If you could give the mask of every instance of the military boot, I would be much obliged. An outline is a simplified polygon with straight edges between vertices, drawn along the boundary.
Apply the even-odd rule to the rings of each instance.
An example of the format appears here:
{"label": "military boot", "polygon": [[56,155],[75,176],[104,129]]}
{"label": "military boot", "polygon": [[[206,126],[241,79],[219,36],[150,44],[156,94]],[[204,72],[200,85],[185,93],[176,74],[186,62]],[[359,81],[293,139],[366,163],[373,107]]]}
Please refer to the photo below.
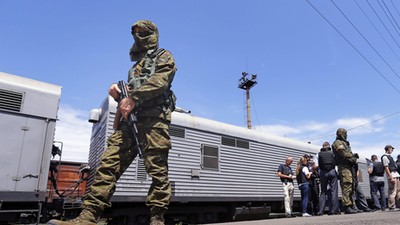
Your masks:
{"label": "military boot", "polygon": [[165,221],[162,215],[161,215],[155,214],[157,215],[152,215],[150,221],[150,225],[163,225],[166,223],[164,223]]}
{"label": "military boot", "polygon": [[99,218],[98,213],[93,213],[90,211],[86,209],[84,209],[80,214],[79,216],[73,219],[65,221],[57,220],[50,220],[48,223],[47,221],[47,225],[96,225]]}
{"label": "military boot", "polygon": [[347,214],[355,214],[359,212],[356,210],[351,206],[348,206],[346,207],[345,208],[344,213]]}

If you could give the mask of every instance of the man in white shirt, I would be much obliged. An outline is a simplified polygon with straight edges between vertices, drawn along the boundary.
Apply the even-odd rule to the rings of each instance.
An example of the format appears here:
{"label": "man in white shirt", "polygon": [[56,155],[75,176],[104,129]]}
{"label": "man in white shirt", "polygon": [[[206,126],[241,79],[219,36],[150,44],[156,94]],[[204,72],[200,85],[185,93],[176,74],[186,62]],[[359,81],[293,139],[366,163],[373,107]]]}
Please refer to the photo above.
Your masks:
{"label": "man in white shirt", "polygon": [[400,178],[399,169],[396,164],[391,155],[394,149],[394,147],[390,145],[386,145],[385,148],[385,153],[381,158],[381,160],[384,166],[388,181],[388,207],[390,211],[399,211],[400,209],[396,208],[396,202],[399,202],[400,198],[400,195],[397,194],[400,189]]}

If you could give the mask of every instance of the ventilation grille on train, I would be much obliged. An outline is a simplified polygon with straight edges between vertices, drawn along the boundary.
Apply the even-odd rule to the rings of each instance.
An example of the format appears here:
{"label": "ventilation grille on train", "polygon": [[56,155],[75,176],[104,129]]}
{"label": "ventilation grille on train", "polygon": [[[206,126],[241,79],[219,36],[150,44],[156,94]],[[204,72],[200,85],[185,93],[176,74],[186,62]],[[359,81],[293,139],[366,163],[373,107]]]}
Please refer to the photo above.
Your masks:
{"label": "ventilation grille on train", "polygon": [[237,147],[248,149],[250,148],[250,146],[249,141],[243,140],[242,140],[235,138],[223,136],[221,138],[221,144],[224,145],[228,146]]}
{"label": "ventilation grille on train", "polygon": [[169,131],[170,135],[171,136],[183,138],[185,138],[185,130],[184,128],[174,127],[176,126],[171,126]]}
{"label": "ventilation grille on train", "polygon": [[147,179],[147,173],[145,168],[143,159],[140,159],[138,156],[137,165],[137,180],[140,181],[146,181]]}
{"label": "ventilation grille on train", "polygon": [[20,93],[2,89],[0,89],[0,109],[12,111],[16,112],[20,112],[21,110],[22,103],[23,97],[23,93]]}

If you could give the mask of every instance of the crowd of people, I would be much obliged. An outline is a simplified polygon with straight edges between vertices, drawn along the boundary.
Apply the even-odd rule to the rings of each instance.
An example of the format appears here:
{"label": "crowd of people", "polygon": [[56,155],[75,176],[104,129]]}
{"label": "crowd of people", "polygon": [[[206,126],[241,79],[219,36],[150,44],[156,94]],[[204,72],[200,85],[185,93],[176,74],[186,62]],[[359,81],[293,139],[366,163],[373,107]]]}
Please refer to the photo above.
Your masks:
{"label": "crowd of people", "polygon": [[[358,183],[360,172],[358,169],[358,154],[352,152],[350,144],[347,138],[347,132],[344,128],[339,128],[336,133],[336,139],[331,146],[329,142],[324,142],[320,151],[314,156],[306,154],[298,159],[296,167],[292,169],[291,165],[293,161],[292,157],[287,157],[284,164],[281,164],[278,168],[277,173],[281,180],[284,194],[285,217],[294,217],[293,212],[294,180],[296,180],[301,194],[301,214],[303,217],[320,216],[324,215],[327,203],[328,209],[328,215],[334,215],[343,213],[348,214],[352,214],[364,212],[371,212],[379,210],[384,211],[400,211],[400,153],[397,157],[397,162],[391,157],[394,147],[388,144],[384,148],[385,152],[379,161],[377,155],[372,155],[368,168],[371,198],[373,203],[369,205],[361,187]],[[339,201],[338,193],[339,183],[342,191],[341,201]],[[386,197],[385,190],[388,191],[387,197],[388,201],[386,203]]]}

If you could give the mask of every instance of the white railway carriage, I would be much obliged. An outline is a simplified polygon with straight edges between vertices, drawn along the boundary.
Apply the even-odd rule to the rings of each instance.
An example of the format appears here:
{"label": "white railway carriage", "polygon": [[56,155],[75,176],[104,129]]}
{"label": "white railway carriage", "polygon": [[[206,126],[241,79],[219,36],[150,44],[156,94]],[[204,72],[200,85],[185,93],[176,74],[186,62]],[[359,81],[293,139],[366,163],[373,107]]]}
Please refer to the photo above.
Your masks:
{"label": "white railway carriage", "polygon": [[0,72],[0,126],[1,130],[0,139],[0,181],[0,223],[7,218],[11,218],[22,213],[32,213],[40,214],[41,208],[46,196],[47,188],[48,175],[59,102],[61,93],[61,87],[59,86]]}
{"label": "white railway carriage", "polygon": [[[210,222],[235,219],[251,214],[252,217],[268,216],[269,212],[283,212],[283,198],[282,185],[276,171],[279,165],[284,162],[287,155],[295,158],[291,168],[295,169],[298,158],[306,154],[315,155],[321,147],[292,139],[270,135],[252,130],[194,116],[181,110],[178,110],[172,114],[172,122],[170,132],[172,143],[169,158],[169,176],[172,183],[172,203],[167,216],[174,217],[183,217],[189,222]],[[147,176],[142,160],[137,157],[129,168],[118,181],[116,191],[111,199],[114,205],[110,215],[123,215],[127,217],[128,224],[140,224],[140,217],[145,217],[146,210],[141,210],[135,207],[143,207],[151,179]],[[100,109],[92,110],[90,122],[100,121],[93,126],[89,164],[93,169],[98,166],[99,157],[105,148],[105,137],[113,132],[112,123],[117,105],[110,96],[103,103]],[[135,202],[135,205],[129,204],[136,210],[127,210],[124,203]],[[296,184],[295,193],[295,199],[300,200],[300,193]],[[118,205],[123,205],[119,212]],[[367,166],[360,165],[364,170]]]}
{"label": "white railway carriage", "polygon": [[[285,156],[291,156],[296,160],[304,154],[315,154],[320,150],[318,146],[271,135],[194,116],[181,110],[173,113],[170,132],[172,143],[169,158],[169,174],[172,185],[172,201],[166,216],[169,225],[171,221],[187,223],[204,223],[249,218],[265,218],[271,212],[283,212],[283,197],[281,183],[276,174],[277,167],[284,162]],[[59,86],[0,72],[0,155],[0,224],[6,224],[12,222],[27,223],[44,222],[54,217],[67,219],[65,203],[46,201],[46,197],[50,160],[53,147],[53,141],[61,90]],[[144,203],[151,180],[147,175],[141,159],[137,158],[118,181],[116,191],[112,198],[113,206],[105,212],[105,217],[113,218],[111,224],[146,224],[148,220],[148,210]],[[106,138],[113,132],[112,125],[115,114],[116,104],[112,98],[107,98],[98,109],[91,111],[90,120],[93,124],[89,158],[89,164],[92,169],[88,179],[89,185],[93,180],[94,170],[98,165],[100,156],[106,148]],[[360,159],[361,178],[360,182],[365,194],[369,197],[369,185],[365,159]],[[300,194],[296,186],[295,191],[295,210],[298,210]]]}

